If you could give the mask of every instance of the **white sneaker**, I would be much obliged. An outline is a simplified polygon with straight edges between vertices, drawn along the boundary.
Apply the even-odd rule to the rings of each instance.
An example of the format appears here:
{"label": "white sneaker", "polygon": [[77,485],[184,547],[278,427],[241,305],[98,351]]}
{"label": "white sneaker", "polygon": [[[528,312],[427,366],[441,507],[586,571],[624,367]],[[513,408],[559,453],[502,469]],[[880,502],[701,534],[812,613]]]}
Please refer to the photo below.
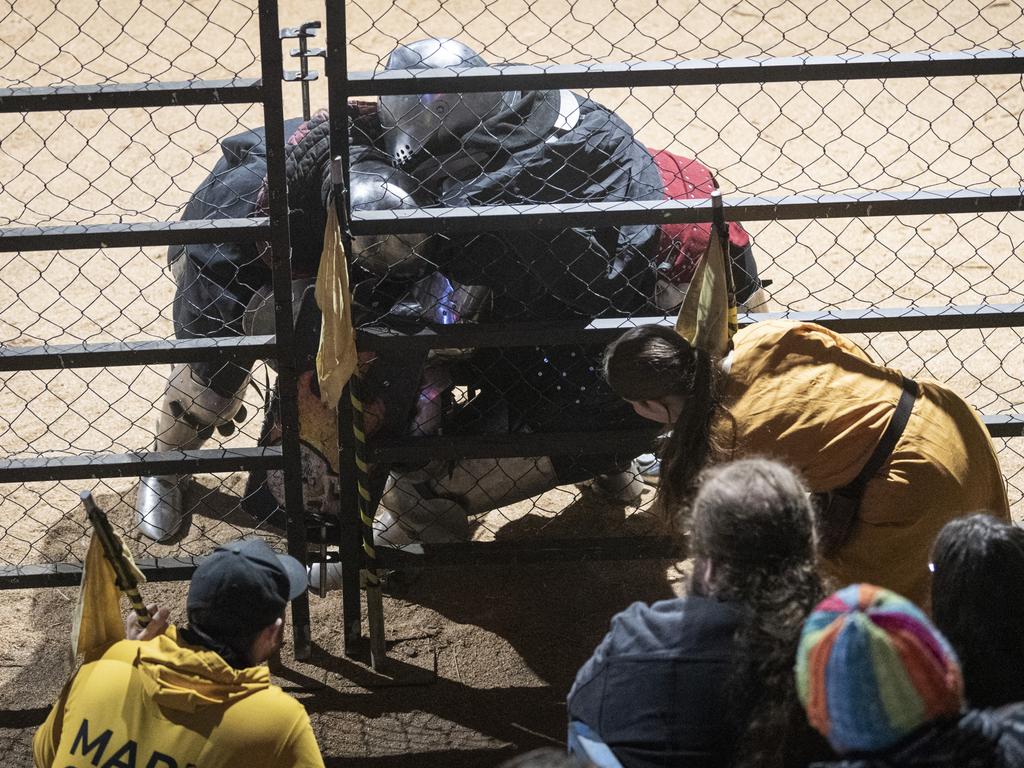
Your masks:
{"label": "white sneaker", "polygon": [[638,473],[644,482],[650,485],[657,485],[660,478],[661,459],[653,453],[639,455],[635,461]]}

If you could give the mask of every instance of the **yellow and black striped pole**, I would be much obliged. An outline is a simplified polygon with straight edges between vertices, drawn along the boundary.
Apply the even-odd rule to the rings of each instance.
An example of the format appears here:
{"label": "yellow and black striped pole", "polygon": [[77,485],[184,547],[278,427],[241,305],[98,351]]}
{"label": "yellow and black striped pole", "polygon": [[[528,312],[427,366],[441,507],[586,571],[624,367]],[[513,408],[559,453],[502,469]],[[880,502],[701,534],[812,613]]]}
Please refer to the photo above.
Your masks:
{"label": "yellow and black striped pole", "polygon": [[372,667],[377,671],[386,663],[386,647],[384,633],[383,601],[375,547],[373,527],[374,519],[371,496],[365,425],[365,411],[360,391],[361,379],[357,371],[349,380],[349,390],[352,407],[358,507],[361,525],[364,566],[361,573],[367,596],[367,613]]}
{"label": "yellow and black striped pole", "polygon": [[[363,557],[360,579],[366,590],[372,666],[376,669],[381,668],[385,662],[383,604],[373,537],[373,514],[367,454],[364,405],[360,391],[361,380],[356,357],[355,366],[347,382],[352,408],[352,427],[354,438],[354,456],[356,468],[357,505],[360,521]],[[349,201],[345,181],[343,154],[332,157],[331,174],[334,191],[334,203],[346,266],[352,263],[353,256]],[[346,306],[351,307],[351,296],[346,296]],[[353,633],[358,636],[358,623]]]}
{"label": "yellow and black striped pole", "polygon": [[102,548],[114,571],[118,588],[127,596],[138,619],[138,623],[143,629],[150,623],[151,617],[138,589],[139,578],[134,563],[130,563],[122,541],[113,530],[105,513],[96,503],[90,491],[81,491],[80,497],[95,532],[100,541]]}

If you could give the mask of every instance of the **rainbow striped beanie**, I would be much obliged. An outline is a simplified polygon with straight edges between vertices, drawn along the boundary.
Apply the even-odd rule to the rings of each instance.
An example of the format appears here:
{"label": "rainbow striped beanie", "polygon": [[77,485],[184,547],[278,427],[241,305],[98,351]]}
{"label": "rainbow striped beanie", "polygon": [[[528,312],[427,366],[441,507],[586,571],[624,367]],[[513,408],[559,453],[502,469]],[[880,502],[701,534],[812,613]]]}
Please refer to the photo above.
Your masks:
{"label": "rainbow striped beanie", "polygon": [[950,645],[920,610],[909,601],[885,589],[866,584],[856,584],[838,591],[821,602],[805,622],[797,654],[796,677],[797,692],[811,723],[839,753],[884,751],[932,720],[961,712],[963,684],[959,663]]}

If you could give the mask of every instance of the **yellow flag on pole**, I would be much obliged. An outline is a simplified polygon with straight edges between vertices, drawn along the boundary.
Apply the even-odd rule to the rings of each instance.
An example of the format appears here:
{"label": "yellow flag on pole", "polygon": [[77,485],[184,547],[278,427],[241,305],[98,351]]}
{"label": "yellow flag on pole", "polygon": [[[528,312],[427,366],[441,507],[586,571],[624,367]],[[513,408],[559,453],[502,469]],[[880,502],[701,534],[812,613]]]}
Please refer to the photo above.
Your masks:
{"label": "yellow flag on pole", "polygon": [[357,356],[351,310],[351,300],[347,264],[343,247],[336,206],[332,204],[327,206],[327,219],[314,296],[322,313],[322,323],[320,341],[316,361],[316,367],[323,405],[336,409],[344,388],[356,368]]}
{"label": "yellow flag on pole", "polygon": [[[125,637],[124,622],[121,611],[121,591],[118,586],[116,573],[105,553],[99,536],[93,532],[84,564],[79,598],[73,617],[71,644],[72,655],[88,654]],[[145,582],[145,577],[135,564],[130,552],[117,535],[113,534],[115,545],[121,548],[124,563],[134,575],[139,583]]]}
{"label": "yellow flag on pole", "polygon": [[738,329],[738,322],[734,283],[728,253],[728,231],[725,223],[720,192],[716,190],[712,195],[713,218],[707,252],[695,271],[679,311],[675,327],[676,331],[694,346],[703,349],[713,357],[722,357],[732,349],[732,338]]}

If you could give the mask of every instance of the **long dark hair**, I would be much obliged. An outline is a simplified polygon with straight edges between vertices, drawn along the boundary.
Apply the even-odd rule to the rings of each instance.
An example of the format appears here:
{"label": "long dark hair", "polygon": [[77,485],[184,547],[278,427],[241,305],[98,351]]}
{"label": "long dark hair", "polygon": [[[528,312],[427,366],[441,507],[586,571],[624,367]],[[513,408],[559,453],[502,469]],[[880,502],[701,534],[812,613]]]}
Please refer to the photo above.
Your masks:
{"label": "long dark hair", "polygon": [[662,510],[673,513],[682,508],[695,489],[696,478],[705,465],[714,458],[715,448],[712,438],[712,422],[720,406],[718,366],[707,353],[692,346],[670,327],[646,325],[630,329],[607,347],[604,358],[604,375],[611,389],[622,398],[632,401],[655,400],[674,394],[687,399],[663,448],[657,497]]}
{"label": "long dark hair", "polygon": [[[803,621],[825,594],[816,566],[813,512],[805,485],[787,466],[771,460],[754,458],[719,465],[704,472],[693,506],[690,547],[695,559],[695,583],[708,593],[739,608],[743,616],[735,637],[734,660],[728,684],[731,699],[751,705],[743,714],[747,723],[739,742],[733,765],[742,768],[778,768],[785,764],[787,756],[801,750],[809,729],[796,694],[793,667]],[[713,570],[707,583],[701,583],[701,574],[708,563]]]}
{"label": "long dark hair", "polygon": [[936,626],[950,641],[960,658],[964,679],[966,700],[974,708],[993,707],[1024,700],[1024,530],[984,514],[977,514],[947,523],[937,537],[933,550],[932,610]]}

